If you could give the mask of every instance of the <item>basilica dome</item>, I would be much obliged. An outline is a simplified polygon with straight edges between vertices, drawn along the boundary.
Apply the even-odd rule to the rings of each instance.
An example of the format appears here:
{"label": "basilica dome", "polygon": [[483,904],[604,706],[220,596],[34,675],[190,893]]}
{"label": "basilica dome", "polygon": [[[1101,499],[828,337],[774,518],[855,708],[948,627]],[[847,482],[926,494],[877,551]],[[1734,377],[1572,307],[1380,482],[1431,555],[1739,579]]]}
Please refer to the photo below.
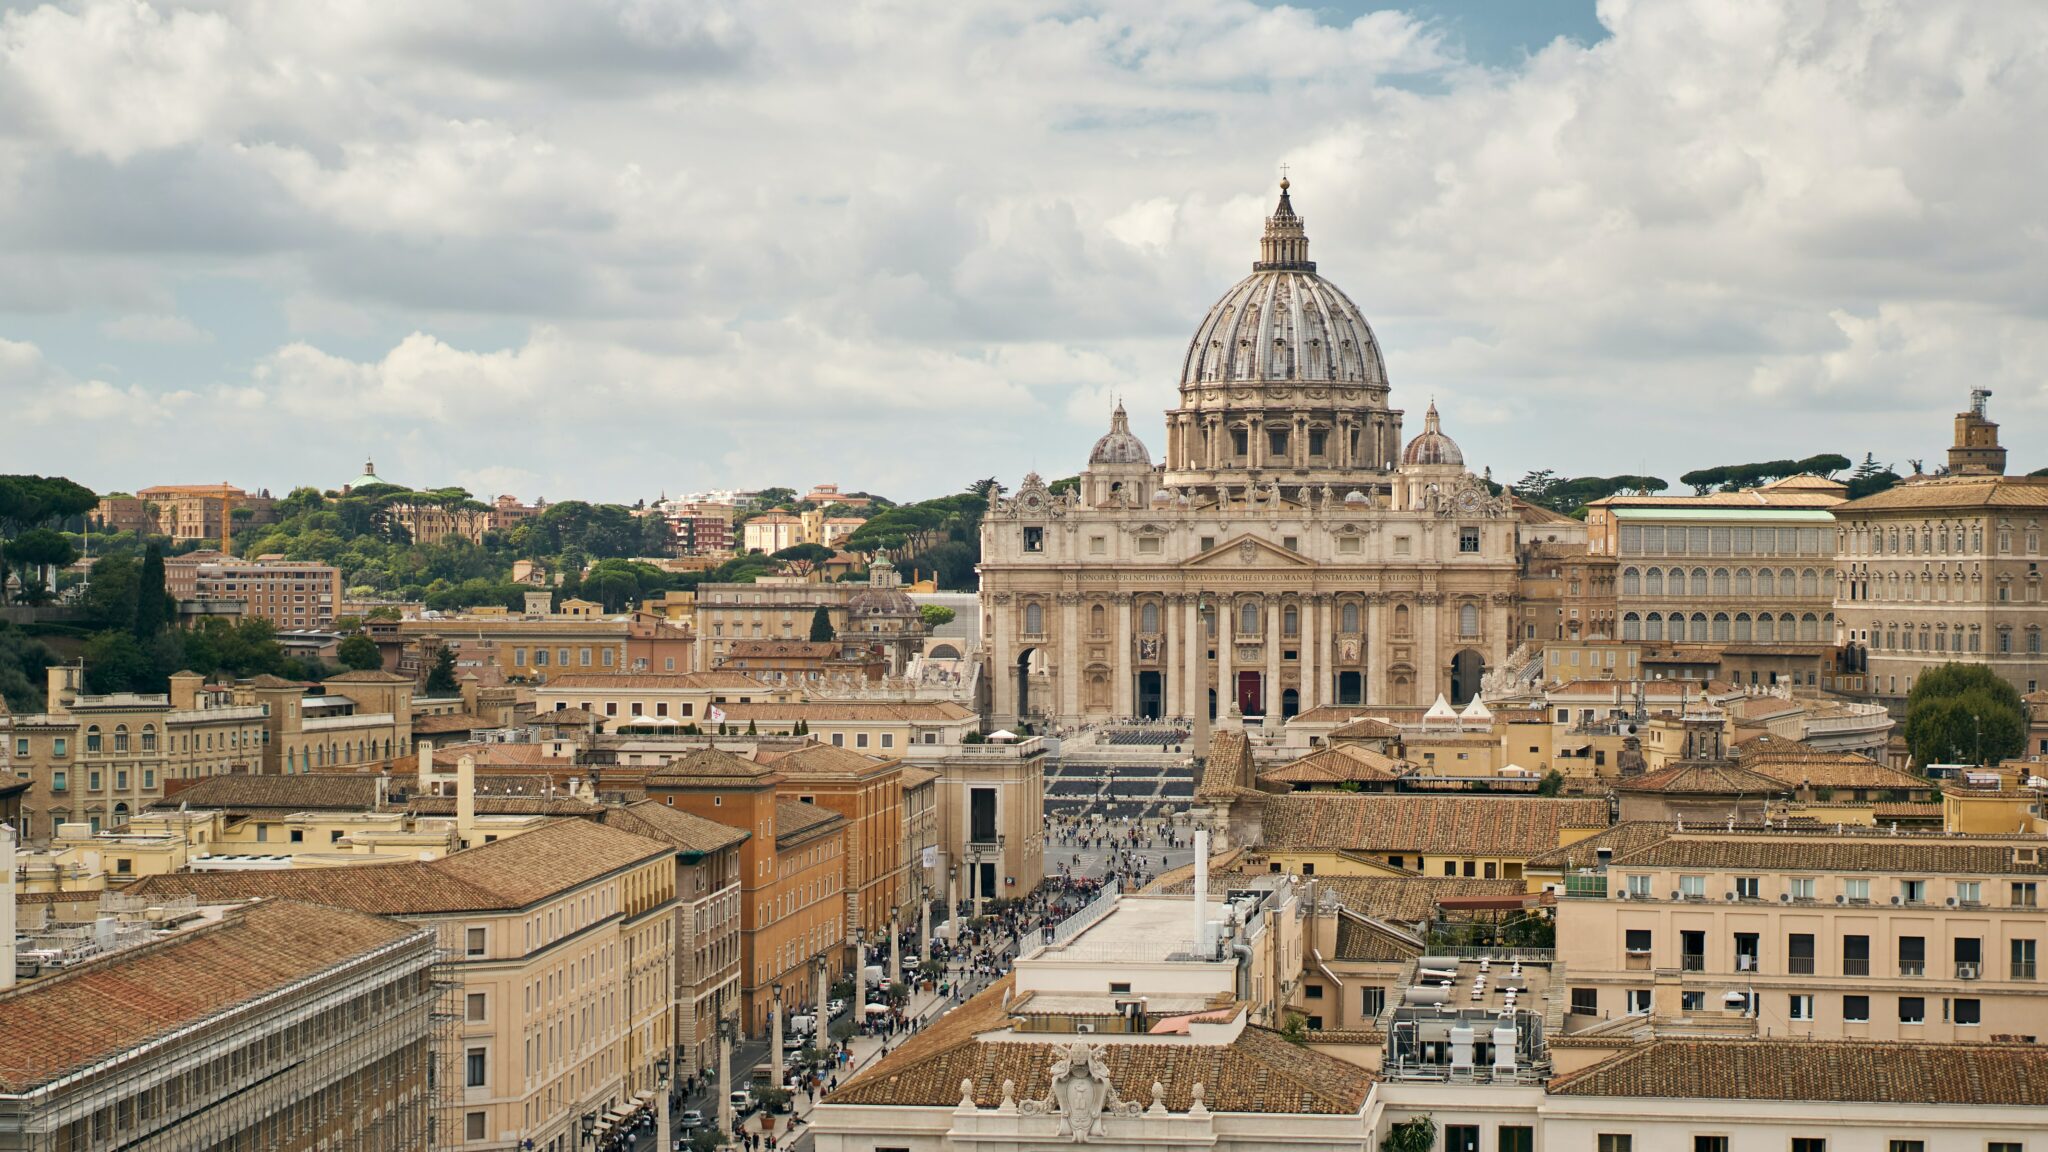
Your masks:
{"label": "basilica dome", "polygon": [[1447,465],[1462,466],[1464,462],[1461,450],[1453,440],[1441,431],[1438,409],[1432,401],[1426,413],[1424,431],[1408,443],[1403,454],[1403,465]]}
{"label": "basilica dome", "polygon": [[1091,467],[1099,465],[1139,465],[1149,468],[1151,463],[1148,450],[1130,429],[1127,414],[1120,401],[1113,413],[1111,430],[1096,442],[1088,461]]}
{"label": "basilica dome", "polygon": [[1352,301],[1336,285],[1316,275],[1316,264],[1309,260],[1305,221],[1294,213],[1284,178],[1279,203],[1262,236],[1260,257],[1249,276],[1238,282],[1209,311],[1187,349],[1181,385],[1182,390],[1226,382],[1316,382],[1385,386],[1385,366],[1369,324]]}

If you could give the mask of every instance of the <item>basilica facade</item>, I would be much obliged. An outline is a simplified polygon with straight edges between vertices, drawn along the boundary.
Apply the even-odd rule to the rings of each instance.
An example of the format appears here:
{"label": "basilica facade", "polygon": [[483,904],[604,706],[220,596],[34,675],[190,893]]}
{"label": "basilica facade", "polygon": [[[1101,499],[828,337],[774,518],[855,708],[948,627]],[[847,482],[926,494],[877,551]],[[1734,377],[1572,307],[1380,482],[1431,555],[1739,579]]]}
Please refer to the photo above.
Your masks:
{"label": "basilica facade", "polygon": [[1056,493],[1034,472],[1009,496],[993,493],[983,525],[980,606],[991,724],[1008,727],[1144,717],[1184,719],[1203,732],[1211,725],[1278,724],[1322,704],[1426,705],[1441,693],[1462,704],[1512,649],[1518,528],[1513,503],[1470,472],[1431,404],[1421,433],[1405,444],[1379,347],[1359,309],[1309,261],[1307,232],[1283,182],[1251,274],[1230,289],[1203,319],[1184,357],[1178,406],[1167,412],[1164,460],[1156,465],[1119,405],[1073,490]]}

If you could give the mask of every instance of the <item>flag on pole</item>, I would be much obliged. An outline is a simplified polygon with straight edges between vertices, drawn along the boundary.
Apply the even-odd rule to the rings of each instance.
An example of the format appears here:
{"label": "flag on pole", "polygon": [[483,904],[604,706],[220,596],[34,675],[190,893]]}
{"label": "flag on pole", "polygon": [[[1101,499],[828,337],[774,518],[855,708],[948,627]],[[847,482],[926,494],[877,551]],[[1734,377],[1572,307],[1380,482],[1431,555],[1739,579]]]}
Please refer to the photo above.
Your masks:
{"label": "flag on pole", "polygon": [[713,723],[724,723],[726,719],[726,713],[720,708],[714,705],[709,708],[708,715],[708,719]]}

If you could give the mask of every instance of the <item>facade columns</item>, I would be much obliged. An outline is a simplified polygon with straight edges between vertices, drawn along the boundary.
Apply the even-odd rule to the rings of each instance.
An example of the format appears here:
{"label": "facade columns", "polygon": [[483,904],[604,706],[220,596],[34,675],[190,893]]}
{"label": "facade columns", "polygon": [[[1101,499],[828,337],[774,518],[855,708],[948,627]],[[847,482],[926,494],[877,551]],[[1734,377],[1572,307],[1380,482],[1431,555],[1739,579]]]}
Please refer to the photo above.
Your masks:
{"label": "facade columns", "polygon": [[1220,725],[1224,719],[1237,714],[1237,698],[1233,673],[1233,658],[1238,624],[1236,606],[1228,597],[1219,595],[1216,606],[1218,634],[1217,717]]}
{"label": "facade columns", "polygon": [[1072,718],[1080,713],[1080,683],[1083,673],[1083,663],[1079,635],[1079,618],[1080,606],[1078,594],[1062,593],[1056,599],[1060,617],[1060,655],[1058,669],[1058,694],[1060,715]]}
{"label": "facade columns", "polygon": [[1119,592],[1116,596],[1116,618],[1112,641],[1114,653],[1114,676],[1113,705],[1115,715],[1122,720],[1135,716],[1134,699],[1135,695],[1131,659],[1133,643],[1131,594]]}
{"label": "facade columns", "polygon": [[1419,654],[1417,663],[1419,670],[1418,681],[1424,687],[1422,704],[1430,704],[1445,690],[1440,639],[1445,622],[1441,594],[1425,593],[1417,597],[1418,602],[1414,612]]}
{"label": "facade columns", "polygon": [[990,671],[991,685],[990,710],[992,717],[1011,716],[1014,723],[1016,702],[1015,687],[1012,681],[1015,657],[1010,632],[1008,616],[1012,597],[1007,593],[998,593],[992,599],[991,610]]}
{"label": "facade columns", "polygon": [[1320,624],[1322,595],[1315,592],[1302,597],[1301,629],[1297,644],[1300,685],[1300,712],[1308,712],[1319,705],[1317,651],[1322,633]]}
{"label": "facade columns", "polygon": [[1367,703],[1400,705],[1410,702],[1391,699],[1389,679],[1389,647],[1387,641],[1387,610],[1384,596],[1376,593],[1368,597],[1366,631],[1364,642],[1366,662],[1365,691],[1362,699]]}
{"label": "facade columns", "polygon": [[1180,599],[1178,594],[1167,594],[1162,599],[1160,615],[1161,627],[1160,669],[1162,674],[1161,695],[1161,716],[1168,719],[1181,714],[1178,707],[1180,698],[1182,677],[1176,664],[1181,648],[1177,638],[1180,623],[1176,609]]}
{"label": "facade columns", "polygon": [[1201,633],[1199,610],[1200,598],[1198,594],[1190,593],[1185,596],[1182,627],[1183,643],[1183,673],[1180,677],[1184,714],[1193,721],[1195,731],[1206,735],[1208,722],[1206,705],[1205,643]]}
{"label": "facade columns", "polygon": [[1278,727],[1281,713],[1280,684],[1282,627],[1281,605],[1278,597],[1269,595],[1266,599],[1266,626],[1264,640],[1266,663],[1262,686],[1261,701],[1265,729],[1270,730]]}

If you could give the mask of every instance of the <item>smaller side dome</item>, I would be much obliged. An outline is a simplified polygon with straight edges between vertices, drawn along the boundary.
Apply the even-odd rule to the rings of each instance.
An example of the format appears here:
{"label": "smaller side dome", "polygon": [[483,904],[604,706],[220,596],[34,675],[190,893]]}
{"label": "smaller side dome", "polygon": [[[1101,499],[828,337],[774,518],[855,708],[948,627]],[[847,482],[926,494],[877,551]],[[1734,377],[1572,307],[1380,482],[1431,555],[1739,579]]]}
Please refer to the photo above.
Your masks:
{"label": "smaller side dome", "polygon": [[1408,443],[1403,454],[1403,464],[1408,465],[1443,465],[1462,466],[1464,462],[1461,450],[1453,440],[1441,431],[1438,409],[1432,401],[1426,413],[1424,431]]}
{"label": "smaller side dome", "polygon": [[1089,458],[1089,465],[1139,465],[1150,468],[1151,463],[1148,450],[1130,430],[1127,414],[1120,401],[1113,413],[1111,430],[1097,441]]}

